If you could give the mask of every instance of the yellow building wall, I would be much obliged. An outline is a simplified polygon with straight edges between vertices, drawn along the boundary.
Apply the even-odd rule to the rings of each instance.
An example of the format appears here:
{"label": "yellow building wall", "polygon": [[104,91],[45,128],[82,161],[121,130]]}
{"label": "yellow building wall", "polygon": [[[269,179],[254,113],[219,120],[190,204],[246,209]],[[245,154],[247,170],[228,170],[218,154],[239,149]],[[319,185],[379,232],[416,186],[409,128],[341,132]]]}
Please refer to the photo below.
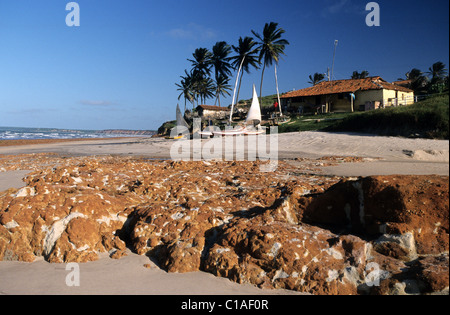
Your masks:
{"label": "yellow building wall", "polygon": [[414,93],[412,92],[406,92],[390,90],[383,90],[384,103],[386,107],[391,106],[410,105],[414,104]]}
{"label": "yellow building wall", "polygon": [[397,105],[396,100],[393,100],[397,98],[396,95],[396,91],[392,90],[383,90],[383,96],[384,106],[387,107]]}
{"label": "yellow building wall", "polygon": [[[375,90],[359,91],[355,92],[356,98],[354,101],[353,107],[354,111],[359,111],[361,105],[365,105],[368,102],[379,102],[381,108],[384,104],[384,107],[400,105],[409,105],[414,104],[414,92],[404,92],[392,90],[381,89],[379,90]],[[348,97],[348,93],[344,93],[344,98],[339,100],[338,93],[330,96],[321,95],[321,104],[325,105],[328,99],[331,104],[330,112],[351,112],[351,103]],[[310,106],[315,106],[316,102],[316,95],[311,97],[305,97],[303,102],[295,102],[291,101],[290,105],[294,108],[299,108],[299,106],[309,107]]]}
{"label": "yellow building wall", "polygon": [[406,105],[411,105],[415,103],[414,92],[401,92],[406,100]]}

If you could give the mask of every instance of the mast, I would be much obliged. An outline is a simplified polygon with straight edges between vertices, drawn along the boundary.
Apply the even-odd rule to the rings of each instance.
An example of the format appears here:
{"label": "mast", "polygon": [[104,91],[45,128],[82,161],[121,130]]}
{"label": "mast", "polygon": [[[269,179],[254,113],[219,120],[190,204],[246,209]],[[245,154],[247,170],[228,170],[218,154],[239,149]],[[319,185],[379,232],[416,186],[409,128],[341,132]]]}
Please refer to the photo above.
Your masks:
{"label": "mast", "polygon": [[233,114],[235,101],[236,91],[237,86],[240,73],[245,59],[245,55],[241,62],[237,75],[235,85],[233,94],[231,110],[230,115],[229,122],[231,126],[232,120],[232,116]]}
{"label": "mast", "polygon": [[277,92],[278,104],[280,112],[280,117],[283,117],[283,113],[282,112],[280,99],[278,86],[277,73],[277,66],[275,63],[275,72],[276,88]]}

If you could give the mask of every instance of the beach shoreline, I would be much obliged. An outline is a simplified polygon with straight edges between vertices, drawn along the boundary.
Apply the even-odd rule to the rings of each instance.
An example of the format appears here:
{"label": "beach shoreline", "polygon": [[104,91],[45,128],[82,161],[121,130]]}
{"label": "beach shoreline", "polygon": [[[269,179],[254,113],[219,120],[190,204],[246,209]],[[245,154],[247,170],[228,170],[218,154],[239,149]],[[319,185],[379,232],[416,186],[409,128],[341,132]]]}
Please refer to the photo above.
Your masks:
{"label": "beach shoreline", "polygon": [[13,139],[9,140],[5,139],[0,139],[0,147],[11,146],[34,145],[41,145],[57,143],[73,142],[88,141],[93,141],[97,140],[101,141],[106,140],[128,138],[126,137],[112,137],[108,138],[67,138],[45,139]]}
{"label": "beach shoreline", "polygon": [[[280,160],[294,160],[303,158],[316,159],[329,156],[356,157],[364,158],[372,163],[367,163],[362,167],[353,163],[345,163],[348,168],[348,176],[384,175],[391,174],[426,174],[449,175],[449,140],[414,139],[393,137],[386,137],[363,134],[315,132],[294,132],[294,133],[277,134],[277,153],[276,158]],[[109,155],[146,157],[152,159],[171,160],[171,147],[178,141],[161,138],[141,137],[133,138],[74,139],[70,141],[60,140],[46,140],[42,143],[31,140],[18,142],[19,145],[0,146],[0,155],[38,154],[43,153],[54,153],[63,156],[94,156]],[[326,169],[327,174],[337,174],[345,176],[347,171],[344,165]],[[226,140],[216,139],[201,139],[202,148],[207,144],[221,142]],[[237,155],[236,147],[234,149],[232,157]],[[245,154],[248,154],[249,149],[245,148]]]}

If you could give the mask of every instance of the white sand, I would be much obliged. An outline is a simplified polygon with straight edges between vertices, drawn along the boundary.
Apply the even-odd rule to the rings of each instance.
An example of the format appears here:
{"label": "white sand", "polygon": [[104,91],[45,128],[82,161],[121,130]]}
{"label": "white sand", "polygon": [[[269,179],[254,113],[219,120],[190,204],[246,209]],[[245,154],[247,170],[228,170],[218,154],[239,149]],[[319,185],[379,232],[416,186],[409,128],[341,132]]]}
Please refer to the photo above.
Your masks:
{"label": "white sand", "polygon": [[279,145],[280,157],[292,157],[296,154],[303,154],[317,157],[334,155],[353,156],[380,158],[393,161],[398,160],[406,160],[410,159],[417,160],[439,162],[449,162],[449,140],[412,139],[393,137],[383,137],[379,136],[339,133],[311,132],[301,132],[299,133],[289,133],[279,135]]}
{"label": "white sand", "polygon": [[[97,261],[79,264],[79,286],[67,286],[66,277],[70,281],[76,279],[72,277],[74,269],[66,269],[67,264],[51,264],[41,260],[33,263],[15,262],[0,262],[0,295],[5,294],[12,295],[16,294],[35,295],[57,295],[61,294],[68,295],[91,294],[124,295],[131,294],[168,295],[259,295],[299,294],[297,292],[282,290],[262,290],[250,284],[238,284],[224,278],[220,278],[208,273],[196,272],[181,274],[167,273],[155,266],[147,257],[129,253],[129,255],[118,260],[104,257]],[[146,268],[143,264],[152,264],[150,269]]]}
{"label": "white sand", "polygon": [[[355,163],[327,169],[328,173],[338,175],[346,175],[347,170],[349,176],[361,175],[414,174],[430,174],[449,175],[449,140],[412,139],[340,133],[310,132],[295,132],[278,135],[278,159],[287,159],[300,157],[315,158],[326,156],[354,156],[370,158],[379,158],[383,160],[363,164]],[[158,138],[130,138],[128,139],[113,139],[47,144],[15,146],[0,147],[0,154],[11,154],[52,152],[70,155],[97,155],[112,154],[142,156],[163,159],[171,159],[170,149],[177,141]],[[219,139],[208,140],[202,140],[203,146],[214,141],[223,141]],[[245,147],[246,153],[249,149]]]}
{"label": "white sand", "polygon": [[[293,133],[278,134],[278,142],[279,158],[304,157],[318,157],[332,155],[359,156],[368,157],[379,157],[392,160],[409,158],[424,161],[449,162],[449,140],[413,139],[354,134],[317,132],[296,132]],[[111,154],[140,155],[158,158],[170,158],[170,147],[177,141],[158,138],[133,138],[125,139],[108,139],[58,143],[0,147],[0,154],[14,154],[48,152],[76,155],[94,155]],[[203,145],[210,140],[203,140]]]}
{"label": "white sand", "polygon": [[14,171],[0,172],[0,192],[8,189],[9,188],[20,188],[25,186],[25,184],[22,179],[26,176],[26,174],[30,173],[32,171],[20,170],[18,171]]}

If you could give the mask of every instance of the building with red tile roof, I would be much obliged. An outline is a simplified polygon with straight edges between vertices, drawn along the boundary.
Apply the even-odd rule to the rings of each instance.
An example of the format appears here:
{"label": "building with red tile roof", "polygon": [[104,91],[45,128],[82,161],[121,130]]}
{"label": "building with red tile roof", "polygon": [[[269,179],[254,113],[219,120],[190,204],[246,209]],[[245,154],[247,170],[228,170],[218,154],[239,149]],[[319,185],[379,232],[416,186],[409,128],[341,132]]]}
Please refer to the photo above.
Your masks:
{"label": "building with red tile roof", "polygon": [[201,118],[210,119],[224,119],[230,115],[230,113],[231,109],[227,107],[223,107],[210,105],[198,105],[196,109],[198,113]]}
{"label": "building with red tile roof", "polygon": [[409,105],[414,103],[414,95],[413,91],[403,86],[390,83],[378,76],[361,79],[353,79],[329,81],[325,81],[304,89],[289,92],[281,96],[282,104],[291,108],[299,108],[305,110],[320,111],[341,112],[374,109],[380,107],[402,105]]}

